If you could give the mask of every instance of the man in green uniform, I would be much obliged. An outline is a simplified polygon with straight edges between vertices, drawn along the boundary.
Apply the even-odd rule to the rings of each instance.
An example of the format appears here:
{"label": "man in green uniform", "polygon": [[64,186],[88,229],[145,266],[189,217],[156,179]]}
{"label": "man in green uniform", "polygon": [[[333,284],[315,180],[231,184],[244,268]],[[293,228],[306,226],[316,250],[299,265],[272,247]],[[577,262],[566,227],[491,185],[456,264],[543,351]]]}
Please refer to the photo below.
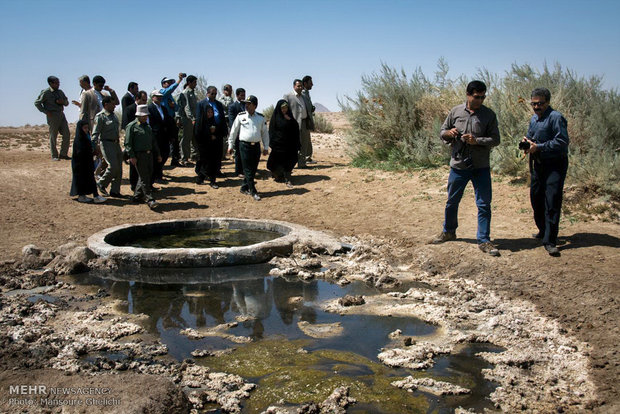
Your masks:
{"label": "man in green uniform", "polygon": [[137,202],[146,201],[147,205],[152,209],[156,208],[158,204],[152,196],[152,189],[151,178],[153,171],[153,157],[155,156],[160,163],[162,161],[154,135],[150,127],[147,123],[147,119],[149,114],[147,105],[138,105],[136,111],[136,119],[127,125],[125,139],[125,150],[128,154],[130,163],[135,166],[138,172],[138,180],[132,200]]}
{"label": "man in green uniform", "polygon": [[[49,128],[49,138],[51,154],[53,160],[58,161],[60,158],[65,159],[69,159],[68,152],[70,141],[70,133],[67,121],[64,112],[64,106],[68,106],[69,102],[65,94],[59,88],[60,82],[58,78],[54,76],[50,76],[46,79],[50,87],[41,91],[34,104],[39,111],[46,114]],[[62,138],[60,156],[56,147],[57,141],[57,136],[60,131]]]}
{"label": "man in green uniform", "polygon": [[[105,96],[102,101],[104,109],[96,115],[94,122],[94,127],[92,135],[93,141],[100,146],[103,157],[107,164],[107,168],[97,183],[100,192],[105,196],[121,197],[120,191],[122,175],[122,152],[119,141],[120,137],[120,122],[114,111],[116,105],[114,99],[110,96]],[[109,194],[106,189],[107,185],[111,183],[111,190]]]}

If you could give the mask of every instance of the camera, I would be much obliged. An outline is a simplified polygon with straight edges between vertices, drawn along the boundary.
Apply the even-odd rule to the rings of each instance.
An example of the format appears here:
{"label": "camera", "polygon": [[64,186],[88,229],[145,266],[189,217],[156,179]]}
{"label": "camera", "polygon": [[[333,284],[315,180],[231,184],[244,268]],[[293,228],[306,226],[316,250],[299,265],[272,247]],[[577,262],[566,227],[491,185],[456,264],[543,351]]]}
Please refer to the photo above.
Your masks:
{"label": "camera", "polygon": [[187,77],[187,74],[186,73],[182,73],[179,75],[183,78]]}
{"label": "camera", "polygon": [[518,149],[521,150],[528,150],[530,147],[530,142],[526,141],[522,141],[518,143]]}

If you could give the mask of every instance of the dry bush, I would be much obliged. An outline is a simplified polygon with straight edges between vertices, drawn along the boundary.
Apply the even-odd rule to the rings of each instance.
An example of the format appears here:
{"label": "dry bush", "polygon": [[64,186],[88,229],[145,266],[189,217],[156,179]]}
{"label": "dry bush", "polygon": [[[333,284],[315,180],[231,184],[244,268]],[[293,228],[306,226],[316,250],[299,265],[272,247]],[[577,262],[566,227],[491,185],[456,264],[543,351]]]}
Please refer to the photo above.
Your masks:
{"label": "dry bush", "polygon": [[[603,90],[600,77],[582,78],[558,65],[538,71],[528,65],[515,65],[502,77],[482,69],[475,76],[488,86],[486,105],[495,111],[498,117],[502,143],[492,151],[491,162],[494,171],[514,177],[527,177],[528,164],[516,146],[526,133],[532,113],[529,103],[531,91],[537,87],[546,87],[551,91],[553,108],[559,110],[567,118],[570,141],[569,183],[620,198],[620,104],[617,90]],[[384,64],[378,73],[362,77],[362,91],[339,102],[352,127],[347,137],[354,165],[380,168],[399,169],[437,166],[447,161],[449,153],[439,138],[440,127],[451,107],[464,101],[467,82],[464,76],[454,79],[448,78],[448,64],[440,58],[434,80],[430,80],[417,68],[410,77],[402,70],[398,71]]]}

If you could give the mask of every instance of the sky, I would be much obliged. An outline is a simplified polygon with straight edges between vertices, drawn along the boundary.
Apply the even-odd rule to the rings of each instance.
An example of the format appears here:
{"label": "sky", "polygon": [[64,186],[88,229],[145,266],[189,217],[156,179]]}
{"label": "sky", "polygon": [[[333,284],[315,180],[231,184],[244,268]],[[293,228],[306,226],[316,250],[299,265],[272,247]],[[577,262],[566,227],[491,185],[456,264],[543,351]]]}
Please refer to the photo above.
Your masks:
{"label": "sky", "polygon": [[[219,89],[227,82],[258,97],[260,110],[270,105],[292,90],[292,80],[310,74],[313,78],[312,99],[333,111],[341,110],[337,101],[360,91],[362,76],[378,72],[382,63],[410,74],[419,68],[431,79],[442,56],[449,65],[451,79],[464,75],[471,80],[482,67],[501,76],[514,64],[529,64],[539,70],[556,62],[582,76],[602,76],[605,89],[620,88],[620,0],[461,1],[442,0],[414,1],[376,0],[234,1],[84,0],[0,0],[0,126],[16,126],[45,123],[45,116],[32,105],[41,90],[47,88],[47,75],[59,76],[63,90],[70,100],[79,98],[78,77],[83,74],[103,76],[120,97],[126,92],[128,82],[135,81],[148,92],[158,87],[163,76],[177,77],[179,72],[203,76]],[[70,123],[78,117],[77,107],[70,105],[65,112]]]}

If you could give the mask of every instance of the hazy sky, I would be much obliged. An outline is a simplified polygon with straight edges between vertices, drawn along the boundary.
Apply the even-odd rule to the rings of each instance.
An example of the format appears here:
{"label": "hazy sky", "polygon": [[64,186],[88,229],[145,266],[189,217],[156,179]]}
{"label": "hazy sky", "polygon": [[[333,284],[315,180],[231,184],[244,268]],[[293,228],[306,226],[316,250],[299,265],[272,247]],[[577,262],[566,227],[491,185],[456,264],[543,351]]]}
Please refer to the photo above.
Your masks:
{"label": "hazy sky", "polygon": [[[360,87],[361,75],[376,72],[382,62],[410,73],[419,67],[432,78],[439,57],[444,57],[449,64],[451,78],[463,74],[471,78],[480,67],[502,75],[514,63],[528,63],[537,68],[557,62],[583,76],[603,75],[605,88],[620,87],[620,1],[549,1],[390,1],[311,1],[144,1],[0,0],[0,125],[42,124],[46,118],[32,105],[40,91],[47,87],[46,77],[52,73],[61,79],[61,88],[70,99],[78,99],[80,90],[77,79],[81,74],[101,74],[120,96],[125,93],[128,81],[137,81],[142,89],[149,91],[159,86],[162,76],[175,76],[180,72],[204,76],[219,89],[225,82],[244,89],[259,98],[259,110],[271,104],[292,89],[292,79],[309,74],[314,78],[313,100],[338,111],[337,97],[354,94]],[[77,119],[77,108],[71,104],[66,113],[70,123]]]}

